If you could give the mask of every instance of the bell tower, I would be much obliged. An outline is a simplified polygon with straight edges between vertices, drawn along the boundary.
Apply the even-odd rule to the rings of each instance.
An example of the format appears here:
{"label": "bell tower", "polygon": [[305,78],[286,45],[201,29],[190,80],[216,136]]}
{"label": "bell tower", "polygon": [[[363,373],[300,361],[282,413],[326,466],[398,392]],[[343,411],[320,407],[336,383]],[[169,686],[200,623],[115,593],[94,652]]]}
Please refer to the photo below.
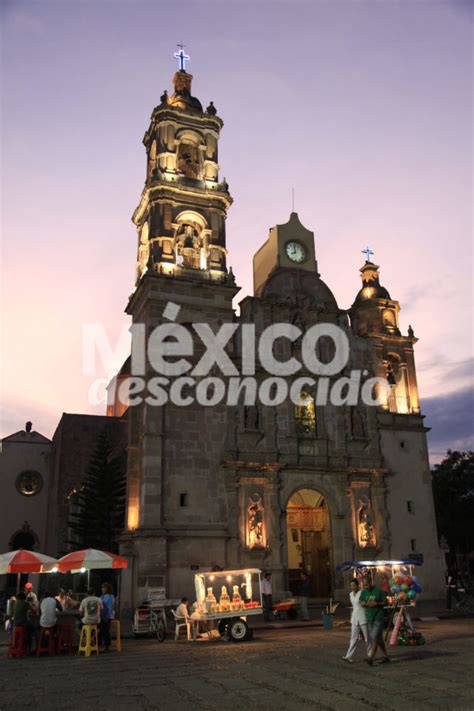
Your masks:
{"label": "bell tower", "polygon": [[377,376],[386,378],[391,389],[384,407],[391,412],[402,414],[416,414],[420,412],[413,345],[419,340],[414,335],[413,328],[409,327],[407,336],[402,335],[399,326],[400,303],[392,298],[386,288],[380,284],[379,266],[371,261],[372,251],[367,247],[364,251],[368,257],[360,270],[362,281],[362,285],[349,312],[353,332],[358,336],[370,339],[374,348]]}
{"label": "bell tower", "polygon": [[239,290],[227,261],[225,221],[232,200],[226,182],[219,179],[218,142],[223,123],[211,101],[206,110],[191,92],[193,76],[185,70],[186,57],[182,49],[176,55],[181,65],[173,77],[174,91],[170,97],[165,90],[158,106],[153,110],[149,127],[143,139],[146,151],[146,178],[139,204],[131,217],[138,231],[138,249],[135,286],[126,308],[133,321],[132,376],[139,376],[141,396],[128,406],[127,491],[127,530],[122,539],[123,552],[136,557],[133,586],[127,594],[130,599],[143,599],[148,587],[165,587],[169,596],[175,597],[189,585],[189,565],[201,559],[203,549],[211,560],[224,560],[227,532],[224,476],[220,465],[226,432],[227,407],[224,402],[211,407],[201,405],[194,389],[190,395],[184,384],[176,397],[167,391],[164,399],[157,398],[153,383],[160,374],[151,364],[149,350],[135,373],[133,354],[140,349],[140,332],[147,338],[159,326],[173,321],[189,334],[193,344],[187,358],[190,373],[203,354],[203,345],[193,328],[196,323],[217,333],[221,325],[234,322],[233,299]]}
{"label": "bell tower", "polygon": [[150,125],[143,138],[147,159],[146,180],[139,204],[132,217],[138,233],[136,274],[137,284],[147,270],[174,277],[187,276],[191,270],[193,278],[222,281],[227,273],[225,223],[227,211],[232,203],[226,180],[219,181],[218,142],[223,122],[218,116],[212,101],[204,112],[200,101],[191,94],[193,76],[186,71],[185,63],[188,58],[182,49],[176,54],[180,67],[173,77],[174,93],[170,96],[164,91],[159,105],[152,112]]}

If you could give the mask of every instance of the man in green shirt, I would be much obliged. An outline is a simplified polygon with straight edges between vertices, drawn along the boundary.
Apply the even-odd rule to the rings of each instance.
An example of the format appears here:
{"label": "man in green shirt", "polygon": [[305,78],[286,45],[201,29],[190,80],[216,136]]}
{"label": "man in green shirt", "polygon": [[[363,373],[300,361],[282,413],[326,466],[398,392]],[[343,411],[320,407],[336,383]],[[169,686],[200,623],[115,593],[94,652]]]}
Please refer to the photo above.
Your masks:
{"label": "man in green shirt", "polygon": [[27,614],[30,608],[29,604],[26,600],[26,594],[22,591],[17,594],[14,606],[13,617],[13,622],[14,626],[19,627],[26,627],[28,623],[28,618]]}
{"label": "man in green shirt", "polygon": [[386,663],[390,661],[388,656],[383,637],[384,629],[384,607],[386,604],[386,593],[374,585],[370,576],[365,576],[363,583],[363,589],[360,598],[360,605],[365,608],[368,626],[368,630],[371,647],[366,661],[370,665],[372,665],[378,646],[381,650],[383,655],[381,662]]}

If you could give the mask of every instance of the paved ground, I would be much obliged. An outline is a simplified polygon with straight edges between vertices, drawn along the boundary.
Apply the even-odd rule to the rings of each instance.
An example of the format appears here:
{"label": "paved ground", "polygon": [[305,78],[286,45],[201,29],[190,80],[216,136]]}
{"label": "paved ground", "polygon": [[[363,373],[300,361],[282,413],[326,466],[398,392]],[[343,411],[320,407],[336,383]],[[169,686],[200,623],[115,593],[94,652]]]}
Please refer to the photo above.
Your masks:
{"label": "paved ground", "polygon": [[5,660],[6,648],[0,650],[0,711],[18,711],[26,709],[81,711],[89,710],[138,711],[205,709],[260,711],[312,709],[352,711],[362,709],[402,709],[406,711],[424,711],[430,709],[474,710],[474,619],[462,619],[420,623],[416,625],[429,640],[425,647],[392,649],[392,664],[369,667],[364,663],[362,645],[355,663],[350,666],[339,658],[346,650],[348,626],[326,631],[321,628],[268,630],[256,632],[254,641],[240,644],[221,642],[190,643],[183,641],[126,640],[121,654],[111,653],[88,659],[75,657]]}

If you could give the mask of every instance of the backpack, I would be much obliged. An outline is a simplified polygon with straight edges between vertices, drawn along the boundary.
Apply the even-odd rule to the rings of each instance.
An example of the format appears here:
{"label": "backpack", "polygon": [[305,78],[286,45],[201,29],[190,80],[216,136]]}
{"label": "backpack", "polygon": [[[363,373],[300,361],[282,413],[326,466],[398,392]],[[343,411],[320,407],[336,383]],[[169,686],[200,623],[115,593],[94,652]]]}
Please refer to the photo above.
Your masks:
{"label": "backpack", "polygon": [[88,617],[97,617],[99,608],[97,600],[93,599],[91,599],[87,602],[86,607],[86,612]]}

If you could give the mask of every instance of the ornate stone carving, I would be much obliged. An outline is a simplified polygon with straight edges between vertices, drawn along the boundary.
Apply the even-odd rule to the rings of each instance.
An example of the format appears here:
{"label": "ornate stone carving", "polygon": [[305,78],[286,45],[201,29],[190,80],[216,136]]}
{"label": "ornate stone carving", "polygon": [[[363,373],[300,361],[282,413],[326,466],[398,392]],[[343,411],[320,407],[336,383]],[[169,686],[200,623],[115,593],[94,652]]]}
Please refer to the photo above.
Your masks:
{"label": "ornate stone carving", "polygon": [[265,548],[266,544],[266,537],[264,517],[264,507],[262,497],[258,494],[254,494],[249,497],[249,502],[247,508],[247,546],[249,549],[260,548]]}
{"label": "ornate stone carving", "polygon": [[367,496],[363,496],[358,499],[357,520],[357,525],[358,543],[360,548],[376,547],[376,539],[375,528],[373,522],[373,517],[370,500]]}

